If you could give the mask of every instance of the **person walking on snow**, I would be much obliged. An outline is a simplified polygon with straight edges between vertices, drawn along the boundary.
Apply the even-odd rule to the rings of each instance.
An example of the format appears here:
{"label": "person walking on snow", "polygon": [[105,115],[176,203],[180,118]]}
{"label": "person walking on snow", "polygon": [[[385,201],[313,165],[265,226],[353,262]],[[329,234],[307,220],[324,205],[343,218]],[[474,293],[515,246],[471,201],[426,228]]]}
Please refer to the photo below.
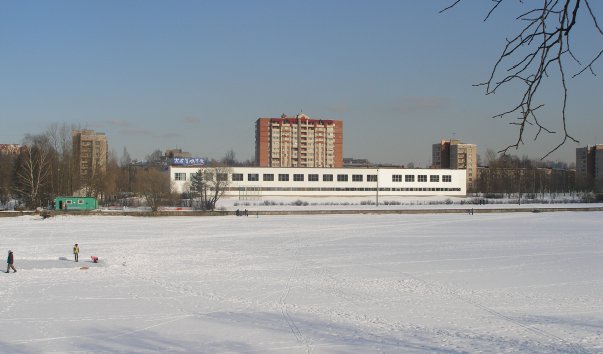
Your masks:
{"label": "person walking on snow", "polygon": [[73,252],[75,260],[75,262],[78,262],[79,251],[79,247],[77,243],[76,243],[73,248]]}
{"label": "person walking on snow", "polygon": [[10,249],[8,252],[7,265],[7,269],[6,273],[9,273],[9,270],[12,268],[14,272],[17,272],[14,266],[13,265],[14,260],[13,255],[13,253]]}

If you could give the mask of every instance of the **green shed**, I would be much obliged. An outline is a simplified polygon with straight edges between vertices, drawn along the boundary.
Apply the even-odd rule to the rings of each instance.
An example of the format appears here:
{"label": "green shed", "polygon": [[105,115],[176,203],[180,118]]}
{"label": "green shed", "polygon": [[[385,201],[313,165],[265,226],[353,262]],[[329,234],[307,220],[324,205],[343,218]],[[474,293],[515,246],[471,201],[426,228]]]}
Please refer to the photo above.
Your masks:
{"label": "green shed", "polygon": [[93,210],[98,208],[98,203],[96,198],[92,197],[85,197],[65,196],[55,197],[55,210],[62,210],[67,211],[72,210],[76,210],[80,211],[85,210]]}

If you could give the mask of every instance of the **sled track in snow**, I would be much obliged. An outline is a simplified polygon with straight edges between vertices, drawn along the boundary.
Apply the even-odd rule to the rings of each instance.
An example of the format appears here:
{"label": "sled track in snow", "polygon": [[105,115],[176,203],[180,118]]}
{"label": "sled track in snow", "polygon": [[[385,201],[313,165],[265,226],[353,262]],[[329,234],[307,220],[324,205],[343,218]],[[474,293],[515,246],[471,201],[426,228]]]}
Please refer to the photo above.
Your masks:
{"label": "sled track in snow", "polygon": [[[295,265],[287,282],[285,290],[279,300],[279,303],[281,315],[287,324],[292,333],[295,337],[298,342],[306,347],[306,353],[312,353],[313,349],[310,343],[310,341],[302,332],[296,324],[294,320],[289,313],[288,306],[286,301],[291,292],[292,286],[292,282],[297,276],[299,269],[299,262],[296,261]],[[295,238],[293,257],[297,258],[299,254],[299,239],[296,235]]]}

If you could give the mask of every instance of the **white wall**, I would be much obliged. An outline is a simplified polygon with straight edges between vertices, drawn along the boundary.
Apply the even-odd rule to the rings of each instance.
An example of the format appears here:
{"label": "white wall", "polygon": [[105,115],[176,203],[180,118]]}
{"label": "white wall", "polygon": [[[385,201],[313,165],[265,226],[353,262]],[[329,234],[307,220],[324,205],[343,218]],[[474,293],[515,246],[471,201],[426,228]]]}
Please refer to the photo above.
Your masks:
{"label": "white wall", "polygon": [[[466,196],[466,170],[436,169],[347,168],[282,168],[260,167],[232,167],[229,176],[229,190],[224,195],[231,196],[237,196],[245,194],[244,190],[251,187],[261,190],[261,197],[275,196],[376,196],[378,184],[380,196]],[[191,176],[198,171],[200,167],[192,167],[170,166],[170,178],[173,184],[174,191],[181,193],[186,190]],[[175,181],[175,173],[185,173],[186,181]],[[337,182],[337,174],[348,175],[348,182]],[[232,174],[243,174],[243,181],[232,181]],[[248,181],[248,174],[259,174],[259,181]],[[263,174],[273,174],[275,181],[263,181]],[[278,174],[289,174],[289,182],[278,180]],[[293,174],[304,174],[304,181],[293,181]],[[378,182],[367,182],[367,175],[378,175]],[[318,174],[319,181],[308,181],[308,174]],[[352,182],[352,175],[363,175],[362,182]],[[333,174],[333,182],[322,181],[325,174]],[[402,175],[402,182],[392,182],[392,175]],[[414,182],[405,182],[405,175],[414,175]],[[418,182],[418,175],[427,175],[427,182]],[[430,182],[430,175],[439,175],[439,182]],[[451,176],[451,182],[443,182],[443,175]]]}

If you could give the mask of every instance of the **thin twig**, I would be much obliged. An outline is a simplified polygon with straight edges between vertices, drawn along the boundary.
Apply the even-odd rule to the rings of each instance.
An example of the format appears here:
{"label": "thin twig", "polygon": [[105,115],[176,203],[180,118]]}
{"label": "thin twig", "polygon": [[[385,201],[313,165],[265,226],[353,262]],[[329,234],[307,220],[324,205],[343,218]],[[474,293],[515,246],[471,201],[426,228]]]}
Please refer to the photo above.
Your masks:
{"label": "thin twig", "polygon": [[[569,141],[579,142],[569,134],[567,122],[568,92],[564,64],[567,57],[581,66],[581,62],[571,49],[571,36],[576,25],[584,4],[593,24],[594,30],[603,37],[603,32],[591,7],[588,0],[546,0],[538,7],[534,7],[514,18],[525,24],[515,36],[506,40],[506,44],[494,64],[487,80],[473,86],[484,86],[486,95],[495,94],[500,87],[516,82],[525,86],[517,102],[512,108],[493,116],[493,118],[505,118],[512,114],[518,113],[517,120],[509,123],[518,127],[518,135],[514,143],[499,151],[505,153],[512,148],[518,148],[522,143],[527,126],[537,128],[534,140],[537,140],[541,133],[558,134],[541,123],[536,113],[544,104],[536,102],[536,96],[544,80],[549,78],[549,72],[557,71],[560,76],[559,81],[562,91],[561,121],[563,126],[561,142],[543,157],[545,158]],[[587,70],[596,76],[592,65],[603,56],[603,48],[576,74],[572,78],[580,75]],[[484,20],[488,20],[504,0],[492,0],[493,4]],[[457,0],[440,12],[446,11],[458,5],[462,0]],[[522,53],[527,49],[527,54]]]}

